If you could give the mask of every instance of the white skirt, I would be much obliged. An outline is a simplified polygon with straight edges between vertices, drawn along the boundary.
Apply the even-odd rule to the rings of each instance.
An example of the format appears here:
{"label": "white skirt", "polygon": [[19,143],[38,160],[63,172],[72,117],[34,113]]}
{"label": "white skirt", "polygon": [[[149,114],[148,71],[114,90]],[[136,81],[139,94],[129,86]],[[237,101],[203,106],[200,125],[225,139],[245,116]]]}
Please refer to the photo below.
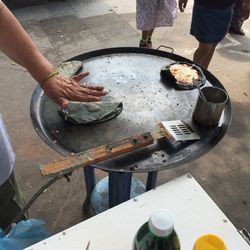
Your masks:
{"label": "white skirt", "polygon": [[137,29],[140,30],[151,30],[157,27],[173,26],[173,21],[177,14],[177,5],[176,0],[137,0],[136,5],[136,19]]}

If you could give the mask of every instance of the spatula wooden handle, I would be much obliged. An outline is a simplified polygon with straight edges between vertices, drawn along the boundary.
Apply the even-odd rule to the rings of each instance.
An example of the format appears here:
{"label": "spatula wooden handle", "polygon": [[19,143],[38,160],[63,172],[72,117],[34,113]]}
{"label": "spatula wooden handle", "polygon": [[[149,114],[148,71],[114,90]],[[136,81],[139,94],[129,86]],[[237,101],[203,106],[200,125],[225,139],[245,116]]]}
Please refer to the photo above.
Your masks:
{"label": "spatula wooden handle", "polygon": [[122,154],[127,153],[151,144],[154,142],[154,138],[152,137],[151,133],[146,133],[139,135],[117,142],[100,146],[80,153],[70,156],[64,158],[45,165],[41,166],[41,174],[44,176],[52,176],[60,174],[65,174],[69,173],[78,168],[83,167],[97,163],[114,157]]}

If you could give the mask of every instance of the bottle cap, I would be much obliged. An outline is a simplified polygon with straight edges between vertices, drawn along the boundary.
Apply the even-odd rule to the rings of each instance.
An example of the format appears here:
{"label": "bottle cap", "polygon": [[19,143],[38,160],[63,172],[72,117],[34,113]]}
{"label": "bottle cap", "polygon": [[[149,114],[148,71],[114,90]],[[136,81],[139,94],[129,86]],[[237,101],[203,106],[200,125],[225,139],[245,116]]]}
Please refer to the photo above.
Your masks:
{"label": "bottle cap", "polygon": [[207,234],[202,236],[197,239],[193,248],[193,250],[205,250],[203,249],[210,250],[227,250],[227,249],[222,239],[221,240],[218,236],[211,234]]}
{"label": "bottle cap", "polygon": [[170,235],[173,230],[174,226],[174,221],[173,217],[169,211],[169,210],[161,208],[153,212],[150,217],[148,223],[150,231],[155,235],[159,237],[165,237],[169,235]]}

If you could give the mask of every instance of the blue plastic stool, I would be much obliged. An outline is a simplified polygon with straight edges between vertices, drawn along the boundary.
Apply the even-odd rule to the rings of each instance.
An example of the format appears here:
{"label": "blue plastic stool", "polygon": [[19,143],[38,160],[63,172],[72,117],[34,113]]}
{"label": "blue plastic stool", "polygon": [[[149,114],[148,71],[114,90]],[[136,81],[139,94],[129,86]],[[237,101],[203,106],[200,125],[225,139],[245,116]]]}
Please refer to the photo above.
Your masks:
{"label": "blue plastic stool", "polygon": [[99,181],[96,185],[96,182],[94,168],[95,167],[89,166],[84,168],[85,183],[87,195],[83,205],[83,211],[88,215],[97,214],[139,195],[148,190],[155,188],[157,179],[157,171],[148,172],[146,187],[142,182],[132,176],[132,173],[114,172],[108,172],[108,176]]}

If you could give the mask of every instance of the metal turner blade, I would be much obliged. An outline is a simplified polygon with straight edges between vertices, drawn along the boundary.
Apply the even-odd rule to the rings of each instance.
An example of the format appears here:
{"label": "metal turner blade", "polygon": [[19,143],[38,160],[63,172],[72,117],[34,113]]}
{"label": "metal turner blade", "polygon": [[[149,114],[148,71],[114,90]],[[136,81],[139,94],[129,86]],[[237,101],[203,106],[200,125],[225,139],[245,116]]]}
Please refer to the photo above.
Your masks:
{"label": "metal turner blade", "polygon": [[177,141],[196,140],[200,139],[200,137],[194,129],[185,122],[182,120],[175,120],[173,121],[164,121],[162,122],[158,125],[159,129],[160,130],[155,133],[152,133],[152,135],[155,139],[159,139],[165,137],[170,140],[172,139]]}

